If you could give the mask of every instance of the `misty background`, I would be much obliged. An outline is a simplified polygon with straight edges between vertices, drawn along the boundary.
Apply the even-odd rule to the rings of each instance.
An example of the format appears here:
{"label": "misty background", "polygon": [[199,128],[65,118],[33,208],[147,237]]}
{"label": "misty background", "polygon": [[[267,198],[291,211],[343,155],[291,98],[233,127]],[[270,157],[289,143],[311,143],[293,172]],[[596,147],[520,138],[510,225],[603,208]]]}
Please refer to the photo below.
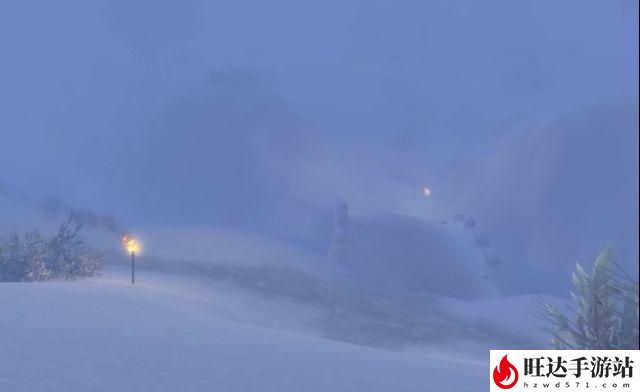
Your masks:
{"label": "misty background", "polygon": [[[609,240],[613,243],[617,261],[638,276],[638,2],[621,0],[557,1],[268,1],[113,1],[5,2],[0,7],[0,222],[0,228],[40,225],[57,220],[71,207],[84,212],[100,233],[141,226],[222,226],[275,237],[319,251],[327,250],[333,228],[336,199],[344,199],[352,210],[398,214],[431,221],[447,220],[459,213],[473,216],[506,266],[517,273],[534,264],[567,274],[577,261],[588,264]],[[433,193],[427,198],[423,186]]]}

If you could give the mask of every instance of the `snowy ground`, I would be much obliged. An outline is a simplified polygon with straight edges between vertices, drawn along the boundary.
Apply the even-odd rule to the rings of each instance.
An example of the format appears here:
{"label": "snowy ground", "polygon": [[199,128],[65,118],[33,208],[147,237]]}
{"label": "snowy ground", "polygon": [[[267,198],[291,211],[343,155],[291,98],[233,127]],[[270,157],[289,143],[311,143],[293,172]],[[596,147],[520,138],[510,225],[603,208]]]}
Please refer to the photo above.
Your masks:
{"label": "snowy ground", "polygon": [[[82,281],[35,283],[4,283],[0,285],[0,391],[422,391],[472,391],[485,389],[489,348],[545,347],[547,337],[535,327],[530,296],[476,300],[459,300],[389,287],[359,278],[319,255],[283,243],[228,231],[147,232],[144,252],[138,259],[137,285],[130,286],[126,257],[113,253],[103,276]],[[167,240],[173,239],[174,255]]]}

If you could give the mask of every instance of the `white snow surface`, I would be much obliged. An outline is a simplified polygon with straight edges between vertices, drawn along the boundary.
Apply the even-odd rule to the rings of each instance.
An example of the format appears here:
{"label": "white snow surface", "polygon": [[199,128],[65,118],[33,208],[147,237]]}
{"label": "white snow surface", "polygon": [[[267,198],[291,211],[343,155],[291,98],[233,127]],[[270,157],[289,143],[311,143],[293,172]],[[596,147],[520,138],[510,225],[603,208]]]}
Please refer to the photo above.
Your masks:
{"label": "white snow surface", "polygon": [[[103,276],[74,282],[0,283],[0,306],[4,311],[0,323],[0,391],[425,391],[476,391],[487,382],[488,349],[497,348],[545,347],[548,337],[536,328],[531,297],[526,296],[469,301],[432,295],[364,280],[320,255],[277,241],[233,231],[197,228],[140,230],[145,248],[137,259],[136,286],[130,285],[128,257],[116,252],[108,253],[108,262]],[[549,299],[560,304],[565,300]]]}
{"label": "white snow surface", "polygon": [[[485,378],[483,361],[453,360],[414,354],[385,351],[227,321],[207,311],[202,304],[172,295],[145,284],[132,287],[123,282],[78,283],[68,284],[7,284],[2,287],[2,308],[12,316],[2,322],[2,349],[0,368],[0,390],[9,391],[292,391],[417,391],[434,384],[461,391]],[[452,375],[459,372],[466,373],[466,381],[455,380]]]}

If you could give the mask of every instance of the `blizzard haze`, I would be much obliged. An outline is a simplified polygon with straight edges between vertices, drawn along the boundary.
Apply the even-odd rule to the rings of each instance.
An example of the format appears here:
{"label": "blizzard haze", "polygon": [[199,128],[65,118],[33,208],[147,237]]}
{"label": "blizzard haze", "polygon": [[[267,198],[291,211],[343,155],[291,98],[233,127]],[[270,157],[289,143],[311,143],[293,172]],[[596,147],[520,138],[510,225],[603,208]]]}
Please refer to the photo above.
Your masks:
{"label": "blizzard haze", "polygon": [[[440,390],[461,390],[484,377],[486,350],[492,347],[537,348],[549,342],[533,326],[530,295],[543,295],[563,306],[567,301],[576,261],[589,269],[599,251],[611,242],[615,260],[633,277],[638,278],[638,2],[633,0],[458,0],[327,0],[322,2],[165,0],[28,1],[0,4],[0,235],[37,228],[52,231],[72,208],[85,223],[85,240],[106,255],[104,275],[79,282],[0,283],[0,297],[12,316],[0,328],[0,336],[16,336],[0,343],[0,390],[101,390],[99,380],[118,377],[131,362],[149,360],[141,375],[123,380],[119,390],[132,390],[152,378],[157,390],[176,390],[162,362],[171,356],[159,346],[166,337],[189,359],[177,371],[185,389],[197,391],[215,381],[226,390],[421,390],[425,366],[438,366],[446,376],[462,362],[470,375],[451,384],[448,376],[434,381]],[[80,380],[46,365],[64,346],[45,331],[50,327],[71,344],[59,366],[82,365],[87,352],[102,350],[100,339],[116,345],[105,355],[116,365],[102,369],[100,360],[87,361],[88,378]],[[119,246],[123,231],[135,233],[142,241],[140,291],[128,290],[128,259]],[[165,324],[142,338],[131,328],[109,334],[120,318],[132,316],[141,325]],[[307,348],[317,353],[296,366],[313,368],[310,384],[294,376],[286,358],[303,358]],[[229,367],[198,378],[211,351]],[[49,307],[42,297],[63,305],[41,330],[36,324]],[[343,356],[354,372],[324,366],[335,356]],[[136,340],[141,352],[122,357],[117,350]],[[81,339],[65,333],[65,326],[80,323]],[[246,369],[261,367],[273,354],[280,359],[254,375]],[[242,366],[242,357],[255,346],[257,356]],[[20,359],[3,366],[3,352]],[[276,341],[280,351],[271,353],[266,341]],[[33,384],[20,384],[20,377],[33,377]],[[30,363],[47,369],[33,374]],[[404,365],[384,368],[389,361]]]}

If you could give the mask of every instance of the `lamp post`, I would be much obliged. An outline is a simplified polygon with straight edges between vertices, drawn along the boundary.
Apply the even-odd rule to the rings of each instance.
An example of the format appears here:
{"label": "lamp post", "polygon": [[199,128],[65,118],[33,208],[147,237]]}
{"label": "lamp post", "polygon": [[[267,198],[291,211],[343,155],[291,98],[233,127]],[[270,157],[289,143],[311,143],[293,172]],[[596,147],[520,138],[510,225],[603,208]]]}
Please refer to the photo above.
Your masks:
{"label": "lamp post", "polygon": [[136,253],[139,249],[139,245],[137,241],[130,235],[125,233],[122,237],[122,243],[124,247],[131,257],[131,282],[133,286],[135,283],[135,257]]}
{"label": "lamp post", "polygon": [[132,264],[131,277],[131,281],[132,285],[135,284],[135,251],[131,251],[131,260]]}

